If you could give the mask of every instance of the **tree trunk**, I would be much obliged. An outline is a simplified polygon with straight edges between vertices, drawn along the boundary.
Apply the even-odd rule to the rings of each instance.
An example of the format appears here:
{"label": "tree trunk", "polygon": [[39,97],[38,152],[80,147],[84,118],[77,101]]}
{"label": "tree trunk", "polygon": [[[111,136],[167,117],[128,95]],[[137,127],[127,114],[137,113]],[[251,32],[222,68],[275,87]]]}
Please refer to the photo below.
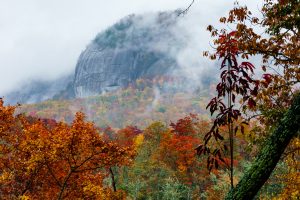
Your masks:
{"label": "tree trunk", "polygon": [[109,169],[111,176],[112,181],[113,191],[116,192],[117,191],[116,186],[115,177],[113,171],[111,167],[109,167]]}
{"label": "tree trunk", "polygon": [[228,193],[225,199],[229,200],[246,200],[253,199],[260,189],[264,184],[270,176],[275,167],[284,151],[287,146],[292,139],[296,136],[300,129],[300,93],[295,98],[290,108],[286,112],[273,132],[267,140],[257,156],[250,169],[245,173],[243,177],[238,184],[233,190]]}

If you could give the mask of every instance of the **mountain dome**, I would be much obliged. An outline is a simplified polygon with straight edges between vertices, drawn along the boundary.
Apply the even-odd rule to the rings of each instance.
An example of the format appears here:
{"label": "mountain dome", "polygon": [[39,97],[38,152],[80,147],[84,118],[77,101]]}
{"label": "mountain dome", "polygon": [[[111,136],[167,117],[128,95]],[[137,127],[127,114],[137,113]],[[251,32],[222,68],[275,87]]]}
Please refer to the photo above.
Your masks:
{"label": "mountain dome", "polygon": [[168,12],[152,13],[141,15],[130,15],[124,18],[106,30],[98,34],[95,38],[86,48],[81,54],[77,62],[73,86],[76,97],[82,97],[99,94],[125,86],[139,78],[144,77],[152,77],[166,74],[178,67],[176,57],[179,51],[185,44],[178,37],[178,30],[176,30],[176,25],[179,19],[177,10],[174,12]]}

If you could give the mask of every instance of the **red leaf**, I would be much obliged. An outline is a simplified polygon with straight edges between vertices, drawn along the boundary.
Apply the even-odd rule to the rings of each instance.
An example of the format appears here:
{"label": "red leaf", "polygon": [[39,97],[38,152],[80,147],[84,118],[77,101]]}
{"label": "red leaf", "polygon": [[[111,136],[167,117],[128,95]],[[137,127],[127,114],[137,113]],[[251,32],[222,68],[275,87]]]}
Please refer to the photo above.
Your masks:
{"label": "red leaf", "polygon": [[249,108],[254,108],[256,106],[256,102],[251,98],[248,99],[248,104]]}
{"label": "red leaf", "polygon": [[241,126],[241,133],[244,134],[244,126]]}

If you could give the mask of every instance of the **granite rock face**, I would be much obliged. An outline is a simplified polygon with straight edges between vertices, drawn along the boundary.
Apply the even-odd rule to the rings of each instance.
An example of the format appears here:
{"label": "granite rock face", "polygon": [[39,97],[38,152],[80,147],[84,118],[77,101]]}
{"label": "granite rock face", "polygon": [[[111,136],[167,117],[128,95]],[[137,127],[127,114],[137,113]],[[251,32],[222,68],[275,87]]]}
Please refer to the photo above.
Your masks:
{"label": "granite rock face", "polygon": [[75,72],[52,81],[36,80],[30,81],[14,91],[5,94],[6,100],[9,104],[24,103],[35,103],[51,99],[59,100],[62,99],[70,99],[78,97],[84,97],[101,94],[106,92],[125,87],[132,82],[139,78],[149,78],[172,74],[179,66],[177,59],[180,49],[184,48],[186,44],[185,40],[182,36],[183,30],[178,29],[178,24],[181,19],[178,15],[179,11],[172,11],[168,12],[151,13],[140,15],[130,15],[122,19],[114,25],[99,33],[79,56]]}
{"label": "granite rock face", "polygon": [[174,32],[177,21],[177,12],[165,12],[160,13],[141,15],[130,15],[103,32],[99,33],[96,37],[81,54],[77,62],[73,86],[76,97],[84,97],[99,94],[126,86],[133,81],[142,77],[153,77],[159,75],[163,75],[177,68],[176,55],[178,51],[184,44],[177,38]]}

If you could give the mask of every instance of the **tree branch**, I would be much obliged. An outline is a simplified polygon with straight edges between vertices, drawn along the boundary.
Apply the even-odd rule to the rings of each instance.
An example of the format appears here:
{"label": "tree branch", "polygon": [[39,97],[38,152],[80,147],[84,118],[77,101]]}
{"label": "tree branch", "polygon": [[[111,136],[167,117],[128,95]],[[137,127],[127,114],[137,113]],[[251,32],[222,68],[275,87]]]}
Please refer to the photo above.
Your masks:
{"label": "tree branch", "polygon": [[300,94],[297,94],[290,108],[286,112],[271,135],[266,141],[252,165],[251,167],[245,174],[238,184],[233,190],[228,193],[225,199],[230,200],[246,200],[253,199],[256,195],[260,189],[268,179],[273,171],[289,143],[298,133],[300,129]]}
{"label": "tree branch", "polygon": [[178,15],[179,16],[187,14],[187,13],[193,4],[194,4],[195,0],[192,0],[192,1],[187,8],[180,12]]}

